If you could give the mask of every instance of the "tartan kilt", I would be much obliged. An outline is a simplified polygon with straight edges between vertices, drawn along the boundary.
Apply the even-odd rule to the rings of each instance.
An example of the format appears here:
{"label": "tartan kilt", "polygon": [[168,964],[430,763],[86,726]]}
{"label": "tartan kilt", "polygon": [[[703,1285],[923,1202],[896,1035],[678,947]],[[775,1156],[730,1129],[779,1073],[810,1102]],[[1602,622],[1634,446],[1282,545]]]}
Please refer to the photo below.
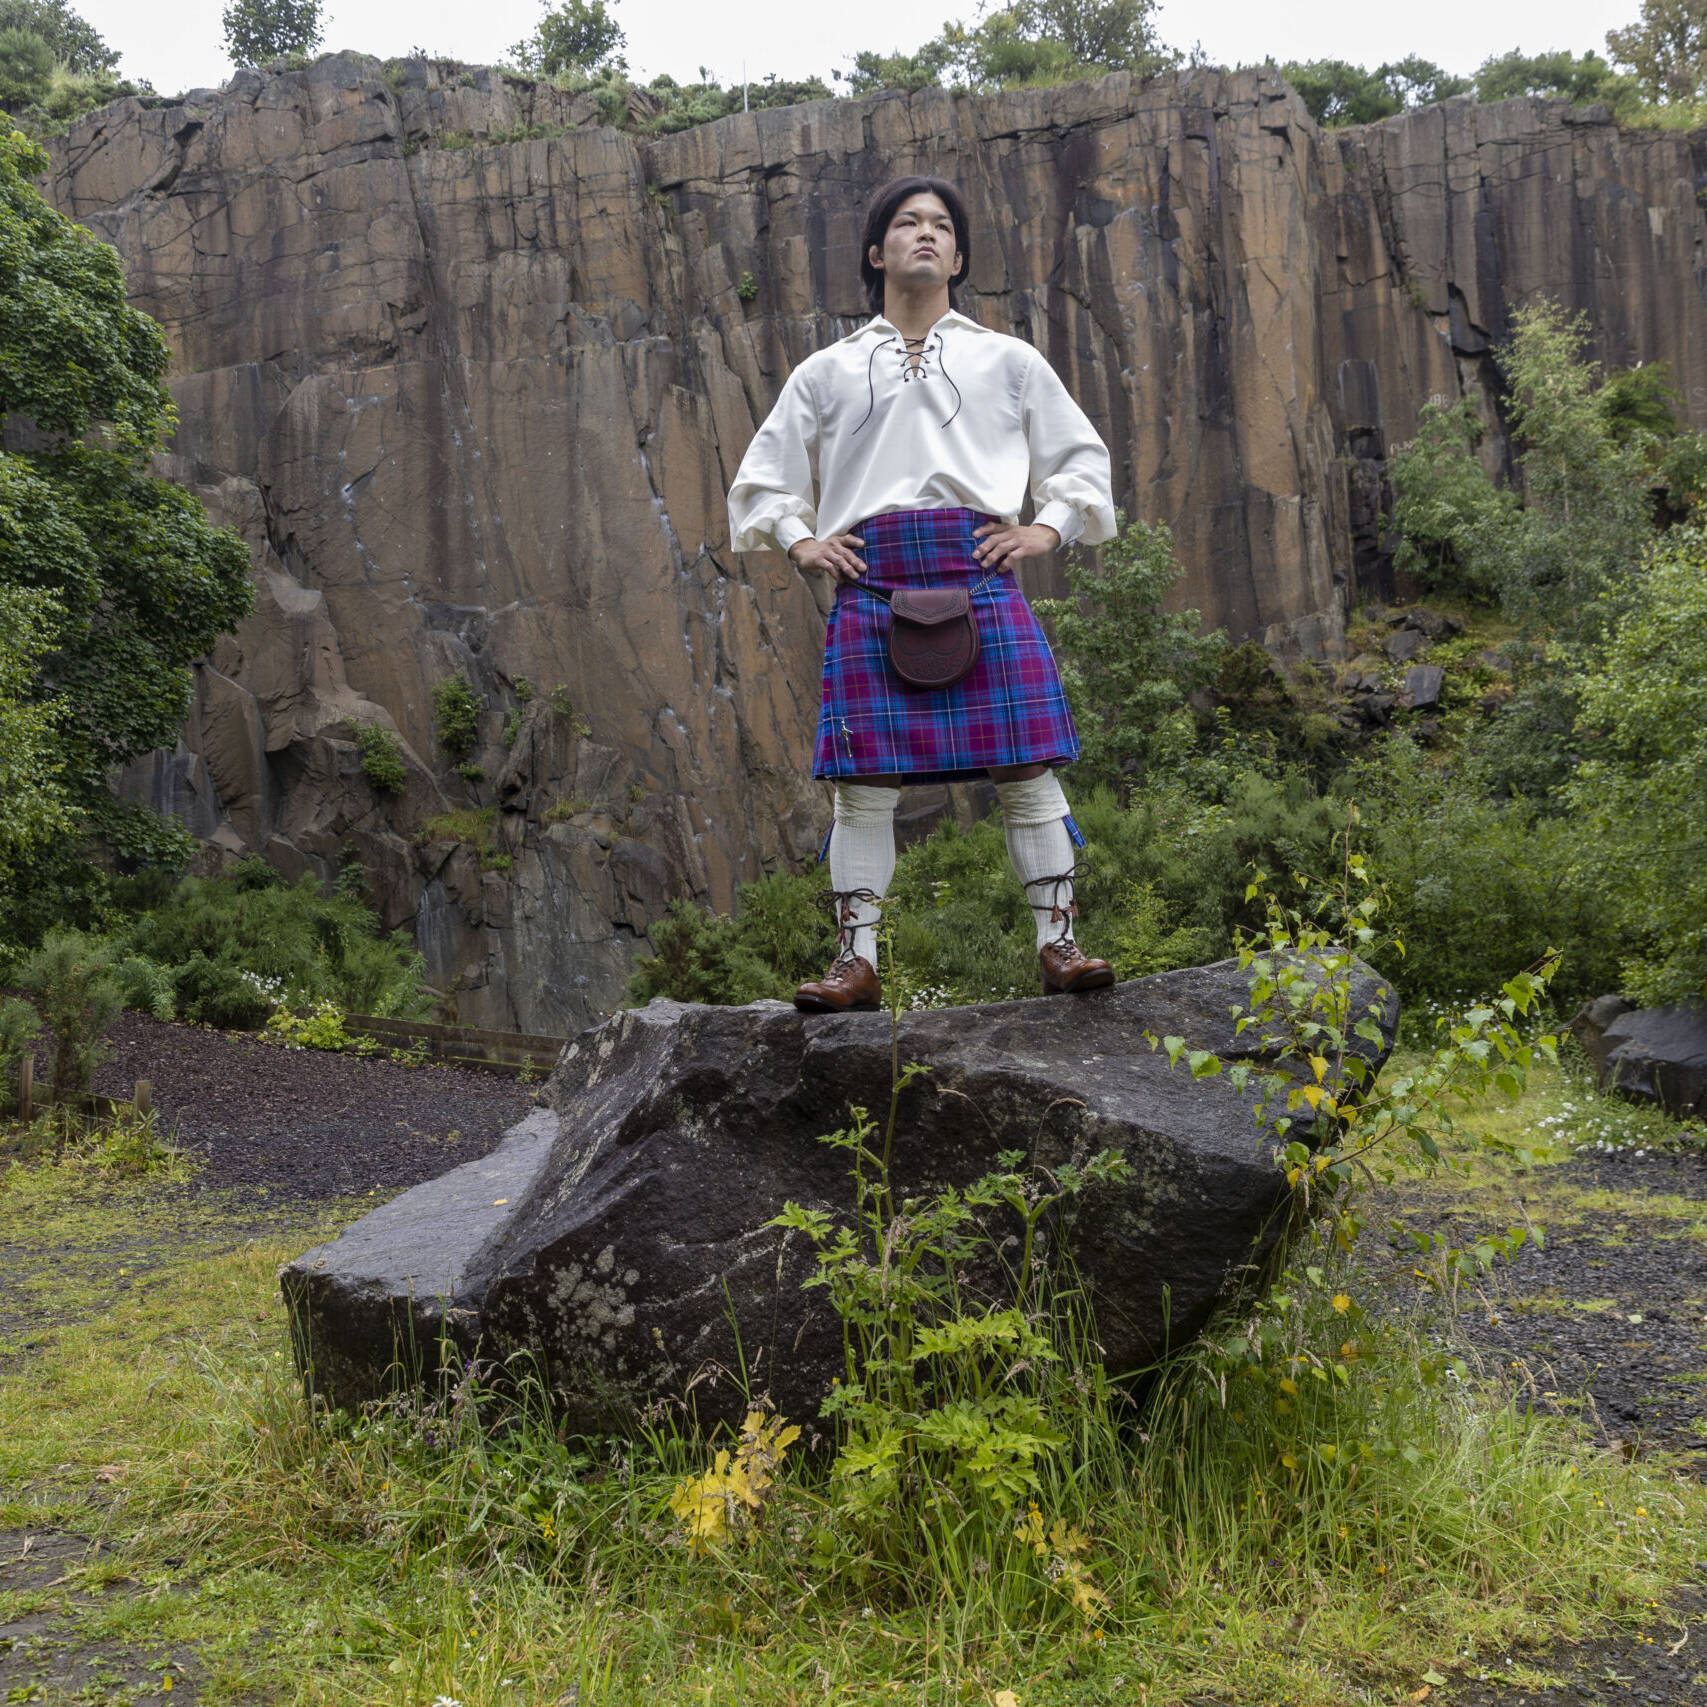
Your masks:
{"label": "tartan kilt", "polygon": [[989,572],[973,559],[975,528],[997,519],[966,508],[886,512],[848,529],[866,541],[860,554],[869,567],[862,580],[887,592],[906,587],[968,587],[979,636],[979,658],[967,678],[945,690],[921,690],[904,685],[888,661],[887,640],[891,616],[887,604],[856,586],[841,585],[828,619],[821,705],[812,772],[814,778],[904,776],[916,784],[980,778],[988,768],[1039,763],[1058,768],[1078,758],[1078,738],[1049,644],[1010,571]]}

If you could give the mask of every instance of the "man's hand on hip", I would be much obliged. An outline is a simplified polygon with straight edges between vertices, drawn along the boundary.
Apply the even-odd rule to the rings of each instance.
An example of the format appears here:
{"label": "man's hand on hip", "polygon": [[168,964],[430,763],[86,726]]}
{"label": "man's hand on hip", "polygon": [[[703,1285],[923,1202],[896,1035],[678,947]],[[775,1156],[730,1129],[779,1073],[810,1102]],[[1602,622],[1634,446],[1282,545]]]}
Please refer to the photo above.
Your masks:
{"label": "man's hand on hip", "polygon": [[1054,528],[1038,524],[1024,525],[1000,523],[989,523],[975,530],[974,537],[982,541],[974,550],[974,558],[982,567],[1010,569],[1022,560],[1043,556],[1055,550],[1060,545],[1060,536]]}
{"label": "man's hand on hip", "polygon": [[837,585],[855,581],[867,570],[867,565],[854,548],[863,547],[864,539],[854,534],[844,532],[823,540],[808,538],[797,541],[788,551],[789,558],[801,572],[813,574],[829,574]]}

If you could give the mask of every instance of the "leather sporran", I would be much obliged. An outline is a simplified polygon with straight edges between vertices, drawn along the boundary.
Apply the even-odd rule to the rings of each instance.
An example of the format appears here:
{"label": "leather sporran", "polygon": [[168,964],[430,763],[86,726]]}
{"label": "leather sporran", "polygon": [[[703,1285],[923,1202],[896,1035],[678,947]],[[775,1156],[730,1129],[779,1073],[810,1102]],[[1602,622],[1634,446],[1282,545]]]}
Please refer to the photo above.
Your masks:
{"label": "leather sporran", "polygon": [[924,589],[901,588],[886,594],[856,582],[863,590],[889,604],[892,618],[887,641],[890,664],[904,685],[925,691],[949,689],[970,674],[979,657],[979,640],[971,590],[964,588]]}

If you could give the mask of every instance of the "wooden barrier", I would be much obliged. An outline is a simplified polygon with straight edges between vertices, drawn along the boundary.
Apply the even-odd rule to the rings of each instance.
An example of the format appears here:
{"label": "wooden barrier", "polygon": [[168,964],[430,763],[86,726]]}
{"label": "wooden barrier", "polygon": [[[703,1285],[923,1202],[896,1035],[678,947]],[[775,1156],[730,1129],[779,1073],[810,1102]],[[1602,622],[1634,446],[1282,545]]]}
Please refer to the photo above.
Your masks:
{"label": "wooden barrier", "polygon": [[551,1072],[568,1040],[557,1037],[495,1031],[433,1023],[351,1014],[344,1017],[345,1029],[353,1034],[368,1036],[390,1048],[405,1050],[424,1046],[428,1057],[445,1063],[513,1076],[532,1073],[542,1077]]}

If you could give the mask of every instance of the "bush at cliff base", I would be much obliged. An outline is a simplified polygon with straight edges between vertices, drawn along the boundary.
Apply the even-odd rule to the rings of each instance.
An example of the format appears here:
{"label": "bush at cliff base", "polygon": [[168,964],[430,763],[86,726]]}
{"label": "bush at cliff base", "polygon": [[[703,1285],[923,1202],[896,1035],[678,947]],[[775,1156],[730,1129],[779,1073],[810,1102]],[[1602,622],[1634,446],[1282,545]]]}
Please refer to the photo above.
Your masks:
{"label": "bush at cliff base", "polygon": [[36,783],[54,802],[53,822],[38,816],[27,869],[0,861],[0,941],[33,942],[58,918],[86,915],[103,881],[87,855],[92,843],[120,862],[180,864],[192,845],[183,829],[113,797],[108,776],[129,759],[174,742],[192,697],[190,665],[250,610],[249,553],[236,533],[212,527],[199,500],[148,470],[176,424],[165,378],[170,354],[159,326],[128,304],[118,254],[50,207],[32,182],[49,169],[45,153],[15,132],[0,137],[0,406],[10,423],[32,423],[33,432],[12,434],[0,459],[0,590],[28,591],[35,628],[1,697],[51,714],[53,763]]}
{"label": "bush at cliff base", "polygon": [[1582,719],[1601,736],[1601,753],[1581,766],[1566,792],[1577,816],[1578,834],[1572,873],[1593,886],[1611,913],[1626,950],[1620,970],[1622,987],[1640,1001],[1662,1003],[1707,998],[1707,533],[1691,528],[1674,532],[1653,547],[1645,569],[1624,599],[1610,643],[1581,680]]}
{"label": "bush at cliff base", "polygon": [[184,878],[162,895],[148,893],[152,885],[118,886],[119,899],[139,890],[151,903],[111,936],[129,1002],[163,1018],[176,1017],[232,1028],[259,1028],[279,1006],[333,1003],[344,1012],[414,1016],[430,1005],[423,984],[423,963],[406,932],[384,933],[368,903],[347,882],[326,892],[312,875],[291,884],[259,858],[250,855],[216,878]]}

